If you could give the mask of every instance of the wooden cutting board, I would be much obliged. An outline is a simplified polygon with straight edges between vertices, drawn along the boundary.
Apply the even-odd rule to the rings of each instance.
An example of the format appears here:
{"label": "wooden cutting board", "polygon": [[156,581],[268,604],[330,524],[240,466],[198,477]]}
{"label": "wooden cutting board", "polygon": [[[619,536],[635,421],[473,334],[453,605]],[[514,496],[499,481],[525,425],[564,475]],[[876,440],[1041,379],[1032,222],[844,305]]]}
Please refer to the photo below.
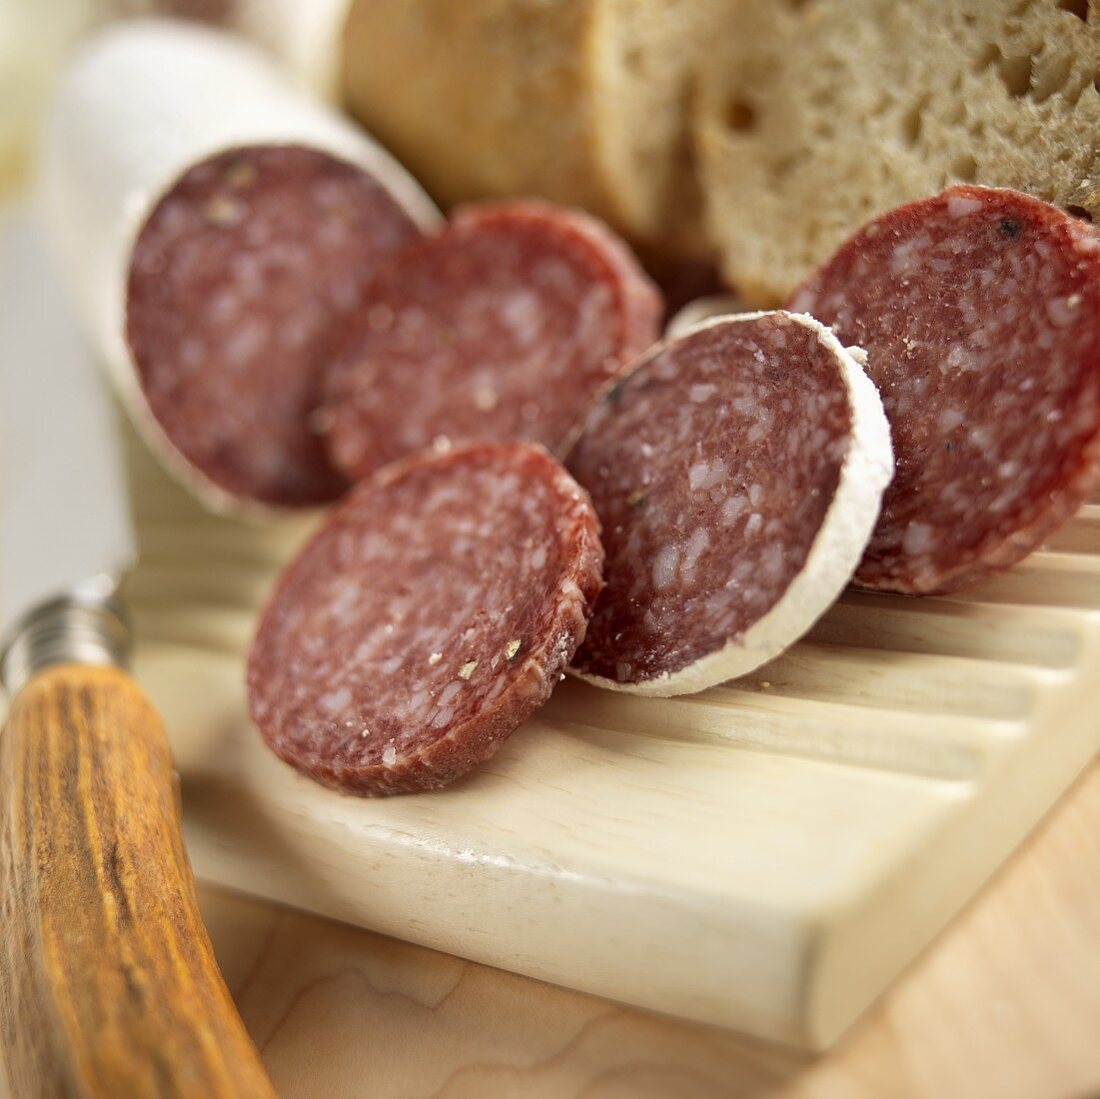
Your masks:
{"label": "wooden cutting board", "polygon": [[259,601],[308,523],[273,530],[206,516],[130,442],[142,561],[127,587],[140,637],[135,670],[165,714],[181,771],[188,844],[200,877],[494,965],[653,1009],[808,1047],[823,1048],[843,1032],[985,880],[1100,748],[1100,504],[1088,505],[1048,548],[1004,576],[950,598],[922,600],[854,593],[845,596],[803,643],[755,676],[693,697],[665,700],[619,697],[567,680],[548,705],[484,768],[444,792],[379,800],[344,798],[304,779],[269,754],[245,717],[242,659]]}

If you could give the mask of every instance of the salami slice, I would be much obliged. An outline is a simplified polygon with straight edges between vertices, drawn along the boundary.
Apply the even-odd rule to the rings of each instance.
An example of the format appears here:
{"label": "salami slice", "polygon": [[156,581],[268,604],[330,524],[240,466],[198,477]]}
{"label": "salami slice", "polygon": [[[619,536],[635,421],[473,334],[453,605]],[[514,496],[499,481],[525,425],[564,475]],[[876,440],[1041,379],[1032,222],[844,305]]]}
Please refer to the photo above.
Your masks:
{"label": "salami slice", "polygon": [[892,427],[898,472],[884,499],[882,514],[855,578],[864,587],[908,593],[947,592],[1012,565],[1032,551],[1078,508],[1100,481],[1100,233],[1040,200],[1016,192],[967,186],[894,209],[866,225],[792,295],[788,308],[810,313],[868,351],[868,373],[878,386]]}
{"label": "salami slice", "polygon": [[578,481],[590,491],[601,521],[606,552],[606,585],[573,666],[577,674],[604,687],[664,697],[699,690],[756,668],[800,637],[838,596],[856,566],[875,521],[892,465],[888,428],[876,392],[859,365],[860,351],[846,351],[827,328],[808,317],[777,312],[715,318],[653,349],[593,412],[567,464]]}
{"label": "salami slice", "polygon": [[596,517],[587,495],[546,451],[528,444],[489,444],[418,454],[361,483],[339,504],[283,575],[262,616],[249,658],[248,685],[252,715],[265,740],[281,758],[320,782],[355,794],[380,795],[442,787],[488,757],[550,694],[581,639],[601,581],[602,554]]}
{"label": "salami slice", "polygon": [[332,468],[307,421],[322,362],[334,346],[341,324],[384,257],[441,222],[441,216],[408,173],[356,126],[302,93],[270,58],[232,34],[165,18],[112,23],[88,37],[63,69],[44,123],[37,180],[43,222],[87,327],[138,427],[168,469],[216,510],[262,514],[321,503],[334,497],[347,482]]}
{"label": "salami slice", "polygon": [[262,146],[229,150],[191,167],[157,203],[139,233],[133,251],[127,294],[127,338],[145,401],[168,440],[186,460],[225,493],[277,507],[314,506],[336,498],[348,485],[330,464],[310,419],[320,400],[321,371],[337,347],[346,321],[363,302],[366,286],[384,261],[421,235],[410,217],[369,173],[323,152],[299,146]]}
{"label": "salami slice", "polygon": [[355,480],[436,439],[519,439],[541,443],[557,455],[566,451],[591,403],[620,373],[624,364],[656,340],[661,313],[659,295],[624,244],[586,215],[531,202],[474,206],[459,212],[442,232],[409,248],[378,277],[359,327],[328,374],[323,418],[328,451],[338,467]]}

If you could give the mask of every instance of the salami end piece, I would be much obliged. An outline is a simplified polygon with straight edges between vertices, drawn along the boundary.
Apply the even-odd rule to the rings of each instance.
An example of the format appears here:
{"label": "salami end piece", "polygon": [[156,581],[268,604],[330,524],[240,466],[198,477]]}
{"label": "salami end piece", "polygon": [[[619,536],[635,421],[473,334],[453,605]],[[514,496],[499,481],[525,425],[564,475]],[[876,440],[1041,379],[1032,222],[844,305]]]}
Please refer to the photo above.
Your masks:
{"label": "salami end piece", "polygon": [[172,449],[198,474],[227,496],[271,507],[311,507],[336,499],[349,484],[329,462],[311,419],[320,400],[321,373],[381,264],[421,235],[410,216],[368,172],[321,151],[300,146],[233,148],[189,168],[157,203],[140,229],[133,249],[127,291],[127,338],[141,392],[152,416]]}
{"label": "salami end piece", "polygon": [[1010,190],[960,186],[882,214],[858,232],[794,293],[787,306],[813,315],[868,352],[868,372],[880,390],[897,452],[897,476],[884,497],[882,514],[854,580],[869,588],[916,594],[944,593],[1009,567],[1039,546],[1100,485],[1100,232],[1038,199]]}
{"label": "salami end piece", "polygon": [[538,442],[559,456],[567,451],[588,408],[631,360],[657,339],[661,315],[660,296],[627,247],[594,218],[569,210],[529,201],[471,206],[459,211],[443,231],[405,250],[375,282],[358,327],[327,375],[323,416],[326,444],[336,466],[354,480],[436,440],[496,439]]}
{"label": "salami end piece", "polygon": [[415,455],[362,482],[340,503],[284,573],[263,614],[249,655],[248,686],[252,716],[267,743],[282,759],[325,785],[359,795],[384,795],[443,787],[489,757],[549,696],[584,635],[591,608],[601,586],[602,553],[597,520],[589,498],[558,463],[538,446],[489,443]]}
{"label": "salami end piece", "polygon": [[607,583],[572,668],[577,675],[601,686],[639,694],[667,696],[697,691],[756,669],[799,638],[840,594],[862,554],[893,467],[889,433],[878,396],[859,364],[862,352],[846,350],[829,330],[809,317],[773,312],[715,318],[653,349],[593,412],[567,464],[577,479],[590,492],[603,526]]}

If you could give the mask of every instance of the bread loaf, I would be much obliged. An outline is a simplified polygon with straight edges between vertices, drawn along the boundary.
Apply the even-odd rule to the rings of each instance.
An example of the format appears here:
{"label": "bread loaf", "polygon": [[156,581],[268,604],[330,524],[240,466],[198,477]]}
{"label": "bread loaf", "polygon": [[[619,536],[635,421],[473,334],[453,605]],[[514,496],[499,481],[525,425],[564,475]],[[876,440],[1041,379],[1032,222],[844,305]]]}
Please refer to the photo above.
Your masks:
{"label": "bread loaf", "polygon": [[959,181],[1017,188],[1085,215],[1100,215],[1100,5],[1096,0],[846,0],[780,0],[767,4],[738,0],[705,62],[697,113],[709,229],[727,279],[755,304],[776,302],[870,215]]}
{"label": "bread loaf", "polygon": [[487,196],[534,195],[582,207],[608,221],[636,243],[667,254],[696,255],[702,252],[701,205],[687,124],[694,75],[713,20],[726,0],[557,0],[356,0],[349,8],[340,63],[345,96],[353,113],[446,205]]}

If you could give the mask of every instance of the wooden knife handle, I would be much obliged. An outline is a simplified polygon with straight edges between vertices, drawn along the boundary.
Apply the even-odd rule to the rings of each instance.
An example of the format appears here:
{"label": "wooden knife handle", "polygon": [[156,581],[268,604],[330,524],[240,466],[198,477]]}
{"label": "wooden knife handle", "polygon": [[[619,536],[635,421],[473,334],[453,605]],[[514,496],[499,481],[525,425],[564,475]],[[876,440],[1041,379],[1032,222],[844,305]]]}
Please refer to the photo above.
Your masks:
{"label": "wooden knife handle", "polygon": [[195,885],[182,841],[172,766],[161,720],[138,685],[118,668],[63,664],[38,673],[16,696],[0,741],[0,1037],[13,1097],[274,1097],[274,1093],[219,972],[198,908]]}

